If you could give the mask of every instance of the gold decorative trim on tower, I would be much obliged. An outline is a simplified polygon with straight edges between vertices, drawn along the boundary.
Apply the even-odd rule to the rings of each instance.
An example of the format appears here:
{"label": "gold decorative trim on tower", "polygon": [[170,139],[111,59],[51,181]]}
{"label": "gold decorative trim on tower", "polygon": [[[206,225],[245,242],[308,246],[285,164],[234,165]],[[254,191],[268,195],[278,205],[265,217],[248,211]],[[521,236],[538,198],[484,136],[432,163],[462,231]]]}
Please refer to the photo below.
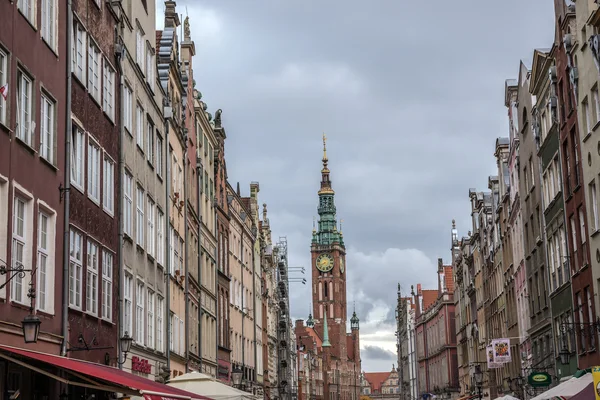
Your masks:
{"label": "gold decorative trim on tower", "polygon": [[329,179],[330,170],[328,168],[328,160],[326,146],[327,137],[323,132],[323,160],[322,158],[323,167],[321,171],[322,175],[321,188],[317,194],[335,194],[331,187],[331,183]]}

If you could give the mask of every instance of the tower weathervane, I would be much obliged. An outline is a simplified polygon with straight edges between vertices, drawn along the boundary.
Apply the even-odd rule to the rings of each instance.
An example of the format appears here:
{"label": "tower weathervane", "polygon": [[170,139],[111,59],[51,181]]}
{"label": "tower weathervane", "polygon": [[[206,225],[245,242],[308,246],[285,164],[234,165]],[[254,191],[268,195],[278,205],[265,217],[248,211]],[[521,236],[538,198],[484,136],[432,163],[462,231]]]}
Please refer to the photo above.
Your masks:
{"label": "tower weathervane", "polygon": [[323,153],[324,151],[323,158],[325,160],[327,160],[326,146],[327,138],[325,133],[323,131]]}

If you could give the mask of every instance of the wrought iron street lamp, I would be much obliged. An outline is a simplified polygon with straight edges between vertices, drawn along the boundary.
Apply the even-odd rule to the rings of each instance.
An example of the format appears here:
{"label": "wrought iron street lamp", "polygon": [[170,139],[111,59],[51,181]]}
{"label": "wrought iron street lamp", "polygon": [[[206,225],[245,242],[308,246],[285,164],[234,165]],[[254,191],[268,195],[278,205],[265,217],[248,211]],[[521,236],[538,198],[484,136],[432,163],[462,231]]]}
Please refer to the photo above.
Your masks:
{"label": "wrought iron street lamp", "polygon": [[564,346],[563,346],[559,353],[560,361],[562,365],[566,365],[565,366],[570,364],[570,360],[571,354],[570,350],[568,349],[566,345]]}
{"label": "wrought iron street lamp", "polygon": [[0,290],[10,283],[14,278],[19,277],[19,279],[23,279],[28,271],[31,275],[27,296],[30,300],[29,314],[22,321],[22,329],[25,343],[36,343],[38,339],[40,329],[41,321],[37,315],[34,315],[34,300],[36,296],[33,280],[35,272],[35,268],[29,269],[25,269],[24,265],[19,262],[15,262],[15,266],[13,268],[9,268],[4,260],[0,260],[0,275],[8,275],[4,283],[0,284]]}
{"label": "wrought iron street lamp", "polygon": [[234,386],[234,387],[238,388],[241,387],[242,378],[243,372],[240,368],[236,366],[236,367],[232,369],[232,373],[231,373]]}
{"label": "wrought iron street lamp", "polygon": [[478,390],[478,396],[480,400],[483,398],[482,392],[483,374],[479,365],[476,365],[475,368],[474,373],[473,375],[476,386]]}

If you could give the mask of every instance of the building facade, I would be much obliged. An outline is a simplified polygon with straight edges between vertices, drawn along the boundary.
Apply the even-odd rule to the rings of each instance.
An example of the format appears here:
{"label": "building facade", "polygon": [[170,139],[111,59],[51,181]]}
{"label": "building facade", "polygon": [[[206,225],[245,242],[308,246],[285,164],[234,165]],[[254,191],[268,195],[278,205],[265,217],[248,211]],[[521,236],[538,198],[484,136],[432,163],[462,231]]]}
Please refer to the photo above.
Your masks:
{"label": "building facade", "polygon": [[[598,28],[600,24],[600,9],[597,3],[587,1],[576,4],[563,4],[555,1],[555,9],[559,26],[566,35],[561,36],[566,53],[563,57],[557,56],[557,67],[560,62],[565,71],[569,70],[568,77],[561,70],[559,77],[564,82],[560,88],[561,104],[561,120],[571,127],[568,139],[561,137],[563,145],[567,144],[563,157],[567,173],[571,173],[571,178],[565,181],[565,192],[574,194],[568,205],[567,212],[568,224],[570,232],[570,263],[573,285],[573,305],[582,305],[582,311],[574,313],[574,321],[593,323],[597,318],[600,301],[596,293],[600,288],[598,281],[600,277],[600,238],[596,233],[600,228],[600,218],[598,210],[598,192],[600,184],[598,176],[598,167],[600,160],[596,141],[592,139],[600,124],[600,108],[597,101],[600,64],[600,50],[598,46]],[[598,348],[598,335],[594,331],[583,335],[579,332],[576,352],[570,340],[566,344],[568,349],[579,354],[579,368],[598,364],[598,350],[585,353],[583,349]]]}
{"label": "building facade", "polygon": [[215,182],[216,166],[215,166],[217,143],[212,116],[207,110],[207,104],[200,99],[196,111],[198,146],[198,158],[200,162],[199,178],[201,184],[199,204],[201,226],[200,241],[201,245],[200,258],[200,284],[202,289],[201,300],[202,315],[201,324],[202,372],[217,377],[217,274],[217,218]]}
{"label": "building facade", "polygon": [[121,94],[122,112],[120,135],[122,160],[115,172],[121,176],[122,209],[121,226],[123,240],[119,268],[123,271],[121,276],[122,288],[120,295],[123,299],[120,336],[127,334],[134,338],[132,349],[122,368],[153,380],[165,371],[167,365],[166,346],[167,335],[166,256],[166,187],[164,181],[166,174],[166,146],[163,116],[163,89],[159,83],[156,68],[156,11],[154,2],[142,8],[130,0],[123,2],[119,27],[121,40],[125,50],[120,65],[122,76],[118,87]]}
{"label": "building facade", "polygon": [[[72,60],[71,71],[71,126],[69,212],[70,239],[69,248],[69,327],[67,356],[97,363],[116,365],[117,357],[117,297],[113,277],[118,276],[119,268],[116,262],[118,226],[115,188],[117,184],[116,165],[119,158],[119,138],[120,98],[117,84],[120,80],[115,49],[115,27],[117,23],[116,15],[108,3],[102,3],[98,6],[82,0],[73,2],[73,14],[72,53],[76,55]],[[88,350],[90,342],[100,347],[109,347],[105,350]],[[136,339],[144,341],[144,337],[140,336]]]}
{"label": "building facade", "polygon": [[[41,320],[38,343],[25,345],[31,350],[56,354],[64,353],[67,348],[65,325],[67,311],[63,305],[63,289],[68,277],[63,275],[63,241],[65,229],[65,192],[58,189],[66,187],[70,181],[69,173],[65,175],[65,141],[71,113],[67,99],[66,73],[68,69],[66,32],[60,32],[57,26],[66,26],[68,17],[66,5],[53,1],[52,13],[42,14],[40,9],[25,10],[20,2],[3,2],[0,6],[3,23],[0,29],[0,143],[0,268],[6,268],[8,273],[0,275],[0,342],[5,345],[23,347],[24,339],[20,324],[27,315],[34,314]],[[0,386],[4,393],[10,394],[19,389],[19,382],[5,377],[21,376],[23,381],[30,379],[27,392],[21,391],[22,396],[34,398],[38,385],[47,384],[26,369],[3,361],[0,365]],[[48,393],[59,396],[59,385],[53,385]],[[15,268],[30,270],[22,276],[15,275]],[[28,297],[29,287],[34,289],[35,298]]]}
{"label": "building facade", "polygon": [[218,331],[217,378],[226,383],[230,383],[231,360],[230,325],[230,295],[231,275],[229,265],[229,242],[230,232],[229,223],[230,219],[229,204],[227,193],[227,169],[225,159],[225,147],[226,131],[222,125],[221,116],[222,111],[218,110],[215,114],[215,127],[214,132],[217,140],[215,166],[217,225],[218,258],[217,265],[217,299]]}

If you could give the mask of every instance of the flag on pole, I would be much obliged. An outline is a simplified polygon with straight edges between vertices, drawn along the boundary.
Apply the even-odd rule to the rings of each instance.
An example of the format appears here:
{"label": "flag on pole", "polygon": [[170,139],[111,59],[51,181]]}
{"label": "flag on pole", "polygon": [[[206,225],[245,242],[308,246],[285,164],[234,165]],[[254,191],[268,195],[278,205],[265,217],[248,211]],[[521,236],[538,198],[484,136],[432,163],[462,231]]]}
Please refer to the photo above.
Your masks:
{"label": "flag on pole", "polygon": [[7,83],[1,87],[0,88],[0,94],[4,99],[5,100],[7,99],[8,91],[8,83]]}

